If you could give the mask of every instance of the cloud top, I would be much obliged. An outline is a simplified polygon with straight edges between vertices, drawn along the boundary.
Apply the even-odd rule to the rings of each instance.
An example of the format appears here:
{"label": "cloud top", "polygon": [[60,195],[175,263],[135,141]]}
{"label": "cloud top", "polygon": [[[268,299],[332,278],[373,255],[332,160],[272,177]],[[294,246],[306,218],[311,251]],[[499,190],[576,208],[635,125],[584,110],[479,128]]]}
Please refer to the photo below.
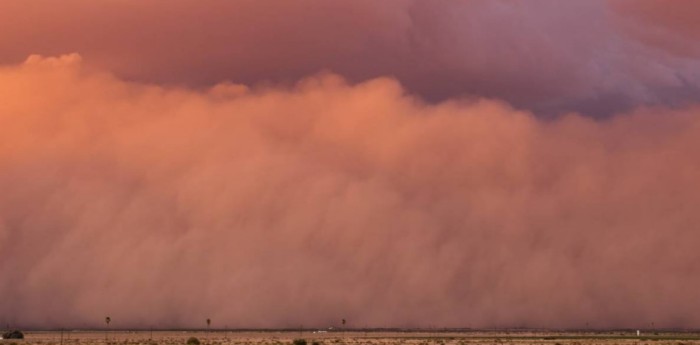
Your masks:
{"label": "cloud top", "polygon": [[552,117],[575,111],[598,119],[641,106],[683,107],[693,102],[700,86],[699,44],[697,23],[698,6],[694,0],[679,0],[669,7],[666,0],[598,0],[567,2],[552,0],[521,1],[481,0],[454,3],[405,0],[382,2],[367,0],[328,3],[321,0],[286,1],[274,0],[266,2],[209,0],[195,1],[95,1],[65,0],[57,7],[52,0],[41,0],[30,3],[11,1],[0,3],[0,62],[17,63],[33,52],[51,56],[78,50],[92,67],[111,71],[128,80],[206,88],[225,80],[243,84],[276,83],[290,84],[321,71],[332,71],[355,83],[387,76],[397,78],[409,91],[433,103],[457,97],[483,97],[501,99],[523,109],[534,111],[539,117]]}

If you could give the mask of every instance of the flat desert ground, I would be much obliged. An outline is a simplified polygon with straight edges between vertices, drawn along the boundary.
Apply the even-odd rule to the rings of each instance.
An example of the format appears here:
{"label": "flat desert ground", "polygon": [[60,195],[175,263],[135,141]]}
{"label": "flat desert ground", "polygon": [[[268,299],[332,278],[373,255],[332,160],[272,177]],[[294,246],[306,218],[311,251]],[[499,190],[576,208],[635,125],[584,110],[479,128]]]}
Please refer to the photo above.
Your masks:
{"label": "flat desert ground", "polygon": [[234,345],[251,344],[272,345],[291,344],[294,339],[303,338],[311,345],[315,342],[322,344],[358,344],[387,345],[391,344],[414,345],[520,345],[700,345],[700,332],[643,332],[639,338],[634,331],[604,332],[481,332],[476,331],[464,332],[433,332],[423,331],[401,332],[396,331],[386,332],[371,331],[319,332],[305,331],[258,331],[254,332],[230,331],[112,331],[108,332],[100,331],[31,331],[25,332],[25,340],[1,340],[0,344],[7,345],[14,343],[21,345],[37,344],[42,345],[88,345],[92,344],[109,345],[185,345],[188,338],[195,337],[199,339],[202,345]]}

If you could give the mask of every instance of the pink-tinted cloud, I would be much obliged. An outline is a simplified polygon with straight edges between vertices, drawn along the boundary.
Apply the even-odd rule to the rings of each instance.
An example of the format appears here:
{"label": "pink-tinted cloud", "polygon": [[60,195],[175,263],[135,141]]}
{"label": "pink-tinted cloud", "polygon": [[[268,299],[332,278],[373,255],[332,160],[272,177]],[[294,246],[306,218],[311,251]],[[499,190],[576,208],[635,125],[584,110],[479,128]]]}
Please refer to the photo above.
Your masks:
{"label": "pink-tinted cloud", "polygon": [[385,76],[395,76],[408,90],[434,102],[464,95],[502,99],[521,108],[534,110],[539,117],[578,111],[597,118],[642,105],[684,106],[692,102],[700,87],[700,68],[695,1],[676,0],[671,7],[666,0],[618,1],[518,1],[480,0],[464,2],[423,1],[329,1],[317,0],[230,1],[218,0],[186,1],[99,1],[65,0],[59,5],[49,0],[27,2],[7,1],[0,2],[0,61],[18,63],[31,53],[55,55],[78,50],[89,64],[112,71],[129,80],[206,87],[225,80],[249,84],[261,82],[290,83],[327,69],[354,82]]}
{"label": "pink-tinted cloud", "polygon": [[700,23],[696,20],[700,14],[700,3],[692,0],[674,0],[670,2],[655,0],[617,0],[612,3],[612,8],[622,17],[627,18],[628,24],[637,23],[637,28],[629,28],[644,38],[648,39],[649,43],[658,45],[675,53],[686,53],[697,58],[700,51],[696,42],[700,34]]}
{"label": "pink-tinted cloud", "polygon": [[109,314],[115,327],[198,327],[209,316],[216,326],[243,327],[328,326],[345,317],[351,326],[447,326],[616,327],[691,327],[698,324],[698,233],[700,193],[700,110],[694,106],[681,109],[648,108],[598,121],[575,114],[548,121],[495,100],[448,101],[431,105],[412,96],[393,78],[379,78],[352,85],[333,73],[310,77],[291,87],[253,87],[224,83],[204,91],[126,81],[83,63],[78,54],[53,58],[30,57],[24,64],[0,67],[0,207],[0,315],[10,324],[39,327],[97,326]]}

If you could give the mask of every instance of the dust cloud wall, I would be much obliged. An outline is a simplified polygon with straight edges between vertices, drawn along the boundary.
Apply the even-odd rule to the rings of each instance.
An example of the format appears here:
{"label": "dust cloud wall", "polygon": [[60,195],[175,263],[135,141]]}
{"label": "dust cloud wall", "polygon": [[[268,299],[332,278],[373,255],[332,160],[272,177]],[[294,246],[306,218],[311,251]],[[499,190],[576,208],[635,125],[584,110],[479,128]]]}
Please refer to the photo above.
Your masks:
{"label": "dust cloud wall", "polygon": [[348,327],[650,327],[697,328],[700,244],[700,110],[696,93],[700,74],[697,25],[684,17],[699,10],[694,2],[676,1],[683,11],[662,7],[660,1],[555,1],[389,2],[269,2],[235,1],[167,2],[106,1],[102,3],[68,0],[60,6],[39,2],[0,1],[0,323],[26,328],[102,327],[108,315],[114,328],[204,327],[208,317],[214,327],[329,327],[348,319]]}

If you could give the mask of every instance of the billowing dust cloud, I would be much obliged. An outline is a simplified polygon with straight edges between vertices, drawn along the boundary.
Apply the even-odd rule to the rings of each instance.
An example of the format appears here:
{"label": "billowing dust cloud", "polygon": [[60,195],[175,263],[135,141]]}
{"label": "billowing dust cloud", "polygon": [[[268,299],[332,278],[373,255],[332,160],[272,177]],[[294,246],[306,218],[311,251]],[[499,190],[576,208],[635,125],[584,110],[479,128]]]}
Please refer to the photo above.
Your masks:
{"label": "billowing dust cloud", "polygon": [[496,100],[474,99],[426,103],[406,92],[398,81],[383,77],[354,85],[333,74],[318,74],[289,87],[219,84],[205,91],[124,81],[104,71],[85,67],[77,54],[50,58],[31,56],[23,64],[0,67],[0,278],[0,321],[28,327],[88,327],[101,325],[106,314],[113,318],[112,327],[202,327],[204,318],[212,318],[214,327],[328,327],[346,318],[350,327],[428,326],[445,327],[597,327],[691,327],[700,322],[697,288],[700,283],[699,253],[700,155],[700,108],[647,108],[597,121],[574,113],[547,121]]}
{"label": "billowing dust cloud", "polygon": [[382,1],[370,0],[327,1],[323,0],[267,0],[263,3],[253,0],[106,0],[96,1],[74,0],[35,0],[31,1],[0,1],[0,63],[19,63],[32,53],[54,56],[77,50],[90,66],[111,71],[123,79],[150,83],[183,85],[203,89],[227,79],[249,85],[261,82],[290,83],[328,69],[354,83],[387,76],[395,77],[406,89],[433,103],[466,95],[501,99],[518,108],[532,110],[542,118],[573,111],[598,118],[632,110],[638,105],[685,106],[695,101],[700,93],[700,7],[697,0],[588,0],[570,1],[548,0],[486,0],[452,1],[401,0]]}

